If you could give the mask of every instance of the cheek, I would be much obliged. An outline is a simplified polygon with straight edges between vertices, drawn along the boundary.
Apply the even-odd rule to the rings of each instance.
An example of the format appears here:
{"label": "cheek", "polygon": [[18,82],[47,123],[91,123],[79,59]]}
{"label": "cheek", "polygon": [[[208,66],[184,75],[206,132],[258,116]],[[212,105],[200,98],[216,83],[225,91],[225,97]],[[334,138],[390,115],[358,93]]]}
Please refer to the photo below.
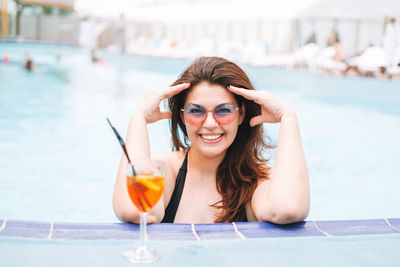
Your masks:
{"label": "cheek", "polygon": [[233,123],[229,125],[224,126],[224,129],[227,134],[232,138],[234,139],[237,133],[238,128],[239,124],[236,122],[234,123]]}
{"label": "cheek", "polygon": [[186,128],[186,132],[189,138],[190,139],[195,136],[197,135],[197,131],[198,127],[194,127],[187,123],[185,125]]}

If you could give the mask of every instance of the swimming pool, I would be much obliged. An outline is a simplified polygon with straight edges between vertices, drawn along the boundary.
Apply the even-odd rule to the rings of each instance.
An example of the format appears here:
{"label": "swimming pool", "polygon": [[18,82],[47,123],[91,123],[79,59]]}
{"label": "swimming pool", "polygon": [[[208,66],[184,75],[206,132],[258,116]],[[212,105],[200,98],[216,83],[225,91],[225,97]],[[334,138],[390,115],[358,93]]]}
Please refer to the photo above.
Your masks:
{"label": "swimming pool", "polygon": [[[130,114],[136,105],[149,89],[169,85],[190,61],[173,59],[126,56],[104,52],[100,55],[106,64],[92,64],[86,52],[73,47],[33,44],[0,43],[0,55],[10,54],[10,64],[0,64],[0,160],[0,217],[27,220],[99,222],[116,222],[111,205],[112,190],[121,152],[120,148],[105,120],[107,115],[121,132],[125,132]],[[303,71],[244,67],[258,89],[266,89],[283,98],[295,107],[298,114],[306,157],[310,174],[311,194],[310,220],[369,219],[400,216],[398,187],[400,168],[397,157],[400,152],[400,82],[363,78],[332,78],[319,73],[308,73]],[[167,122],[150,125],[153,153],[169,152],[170,146]],[[28,51],[38,66],[33,74],[22,69],[23,54]],[[278,125],[266,125],[267,131],[272,138],[272,143],[276,143]],[[62,50],[62,58],[58,63],[53,55],[56,49]]]}
{"label": "swimming pool", "polygon": [[[190,61],[184,60],[129,56],[101,52],[102,64],[92,64],[86,52],[72,47],[43,44],[0,43],[0,55],[10,54],[10,63],[0,63],[0,257],[7,266],[45,265],[50,266],[128,266],[121,254],[133,246],[131,239],[137,234],[130,224],[131,234],[125,232],[122,239],[107,235],[109,227],[118,229],[127,227],[118,223],[112,211],[111,196],[121,150],[105,120],[107,115],[121,132],[125,132],[131,111],[149,89],[169,85]],[[238,238],[230,225],[229,233],[222,238],[220,232],[224,225],[214,226],[218,235],[208,233],[209,226],[195,226],[202,240],[170,240],[166,242],[150,236],[152,245],[160,250],[162,257],[156,266],[202,266],[206,265],[235,266],[250,264],[256,266],[306,266],[312,265],[335,266],[340,265],[393,266],[400,262],[397,253],[400,240],[398,219],[385,222],[382,218],[400,218],[397,174],[400,170],[396,157],[400,151],[400,104],[399,82],[359,78],[334,78],[298,70],[285,70],[244,66],[257,89],[266,89],[288,101],[297,110],[310,174],[311,190],[311,210],[306,227],[284,232],[293,238],[282,238],[282,229],[262,223],[259,231],[256,224],[249,224],[250,230],[239,228],[247,239]],[[153,153],[168,152],[170,147],[167,122],[150,125]],[[23,54],[29,51],[37,66],[34,74],[22,70]],[[278,130],[277,125],[266,125],[267,131],[275,144]],[[343,228],[343,222],[332,222],[313,224],[315,220],[356,220]],[[167,234],[176,233],[176,237],[187,234],[181,229],[168,227],[162,233]],[[56,62],[54,52],[57,48],[62,51],[62,59]],[[65,228],[79,235],[63,235]],[[339,227],[344,234],[336,236],[335,227]],[[45,223],[23,222],[18,220],[37,221]],[[95,223],[87,225],[78,222]],[[379,219],[367,221],[360,219]],[[114,235],[121,237],[118,231]]]}

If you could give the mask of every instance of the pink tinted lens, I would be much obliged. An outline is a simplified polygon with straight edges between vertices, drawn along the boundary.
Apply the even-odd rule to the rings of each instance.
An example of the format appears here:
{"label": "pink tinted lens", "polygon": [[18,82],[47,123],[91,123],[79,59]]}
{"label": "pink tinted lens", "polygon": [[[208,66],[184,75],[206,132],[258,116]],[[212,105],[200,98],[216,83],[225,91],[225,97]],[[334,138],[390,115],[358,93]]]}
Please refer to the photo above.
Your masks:
{"label": "pink tinted lens", "polygon": [[217,121],[221,124],[228,124],[232,123],[235,119],[237,115],[237,108],[232,104],[226,103],[224,104],[218,105],[214,110],[213,114],[216,121]]}
{"label": "pink tinted lens", "polygon": [[184,109],[184,119],[190,124],[195,126],[200,125],[203,123],[206,118],[207,114],[207,112],[205,108],[199,105],[191,104]]}
{"label": "pink tinted lens", "polygon": [[222,117],[216,117],[214,113],[214,117],[215,119],[219,124],[226,125],[231,123],[235,120],[236,116],[236,113],[233,113],[233,114]]}
{"label": "pink tinted lens", "polygon": [[198,117],[186,114],[185,112],[184,114],[184,118],[186,122],[187,122],[191,125],[196,126],[200,125],[204,122],[206,117]]}

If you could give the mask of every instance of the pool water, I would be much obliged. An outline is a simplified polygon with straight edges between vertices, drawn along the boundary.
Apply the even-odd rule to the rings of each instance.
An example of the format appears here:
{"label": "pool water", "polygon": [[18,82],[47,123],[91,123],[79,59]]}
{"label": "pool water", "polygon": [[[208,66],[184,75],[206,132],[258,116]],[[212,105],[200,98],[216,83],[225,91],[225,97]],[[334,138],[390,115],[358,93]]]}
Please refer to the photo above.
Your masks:
{"label": "pool water", "polygon": [[[0,46],[0,55],[10,54],[10,62],[0,64],[0,218],[47,221],[94,222],[117,222],[111,203],[113,187],[121,153],[121,149],[106,121],[107,116],[124,136],[131,113],[151,88],[164,87],[172,83],[188,64],[190,60],[144,57],[100,52],[102,63],[92,63],[87,52],[73,47],[42,44],[19,44],[2,42]],[[290,70],[243,66],[258,90],[267,90],[291,104],[297,110],[310,177],[311,201],[310,220],[368,219],[400,216],[398,187],[400,187],[398,157],[400,150],[400,82],[365,78],[330,77],[320,73],[311,73],[301,70]],[[168,123],[164,121],[149,126],[152,153],[164,153],[170,151]],[[32,74],[22,69],[24,53],[29,52],[37,66]],[[279,125],[264,125],[274,145],[276,144]],[[62,51],[61,61],[55,59],[55,49]],[[274,152],[270,151],[271,165],[274,161]]]}
{"label": "pool water", "polygon": [[[316,238],[289,238],[269,239],[227,240],[195,241],[164,241],[152,242],[152,247],[158,250],[161,254],[161,258],[150,266],[217,266],[272,266],[276,267],[285,266],[398,266],[399,259],[398,254],[398,249],[400,242],[398,235],[344,237],[329,239],[324,237]],[[4,239],[8,243],[0,251],[0,255],[7,266],[114,266],[134,266],[124,259],[123,252],[132,248],[138,242],[113,240],[75,241],[68,241],[62,240],[58,241],[13,239]]]}

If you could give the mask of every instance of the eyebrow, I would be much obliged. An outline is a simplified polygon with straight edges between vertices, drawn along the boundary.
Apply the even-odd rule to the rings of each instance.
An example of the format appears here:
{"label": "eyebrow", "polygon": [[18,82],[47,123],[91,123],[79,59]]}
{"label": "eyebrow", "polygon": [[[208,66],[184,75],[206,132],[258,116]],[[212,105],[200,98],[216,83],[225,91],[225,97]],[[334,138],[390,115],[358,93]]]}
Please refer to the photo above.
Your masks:
{"label": "eyebrow", "polygon": [[[190,103],[186,106],[193,105],[200,108],[205,108],[204,106],[199,104],[194,103]],[[230,104],[235,106],[235,104],[230,102],[223,102],[225,103],[216,104],[218,105],[214,106],[214,108],[221,105],[226,104]]]}
{"label": "eyebrow", "polygon": [[204,108],[202,105],[198,104],[191,103],[186,106],[188,106],[192,105],[197,107],[200,108]]}

